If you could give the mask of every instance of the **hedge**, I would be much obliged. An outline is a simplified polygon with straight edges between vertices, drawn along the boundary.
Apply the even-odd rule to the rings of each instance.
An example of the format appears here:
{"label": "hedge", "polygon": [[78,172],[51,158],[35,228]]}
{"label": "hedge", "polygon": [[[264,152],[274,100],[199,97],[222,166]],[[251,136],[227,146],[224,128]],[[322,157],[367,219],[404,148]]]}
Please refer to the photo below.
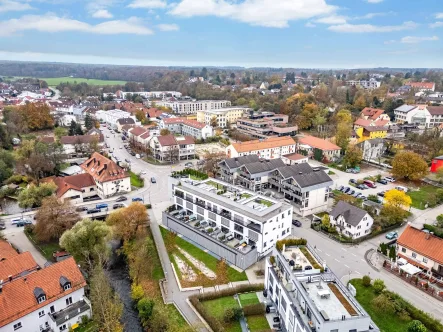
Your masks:
{"label": "hedge", "polygon": [[435,236],[442,238],[443,238],[443,229],[441,228],[439,228],[429,224],[424,224],[424,226],[423,227],[431,232],[433,232]]}
{"label": "hedge", "polygon": [[243,308],[243,312],[244,316],[259,315],[265,314],[265,308],[263,303],[256,303],[258,304],[253,304],[244,306]]}
{"label": "hedge", "polygon": [[226,289],[221,290],[217,292],[212,292],[204,293],[196,295],[198,300],[202,301],[206,301],[215,299],[228,296],[232,296],[236,294],[243,293],[247,293],[255,291],[260,291],[264,289],[264,284],[260,283],[261,284],[256,284],[240,285],[232,288]]}
{"label": "hedge", "polygon": [[312,257],[312,256],[306,248],[302,247],[300,250],[308,260],[313,267],[313,268],[318,269],[323,273],[324,272],[324,268],[318,264],[314,257]]}
{"label": "hedge", "polygon": [[288,239],[280,240],[276,242],[276,247],[278,251],[282,251],[283,249],[283,245],[290,246],[296,246],[305,245],[307,244],[307,240],[302,238],[300,239]]}

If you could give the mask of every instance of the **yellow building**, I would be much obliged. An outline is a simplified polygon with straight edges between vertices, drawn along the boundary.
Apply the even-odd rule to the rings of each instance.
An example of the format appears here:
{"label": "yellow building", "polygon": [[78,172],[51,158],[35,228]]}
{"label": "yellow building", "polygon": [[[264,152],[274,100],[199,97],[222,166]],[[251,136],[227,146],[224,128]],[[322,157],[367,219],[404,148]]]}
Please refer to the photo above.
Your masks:
{"label": "yellow building", "polygon": [[226,127],[228,123],[236,123],[237,119],[238,119],[244,116],[245,112],[249,109],[245,107],[230,107],[228,108],[223,108],[211,110],[203,110],[197,112],[197,121],[200,122],[208,124],[206,125],[211,125],[212,119],[216,117],[217,123],[217,127],[224,128]]}
{"label": "yellow building", "polygon": [[358,138],[359,143],[369,139],[382,138],[386,138],[387,134],[387,129],[386,127],[376,126],[365,126],[367,127],[362,127],[355,129],[356,134]]}

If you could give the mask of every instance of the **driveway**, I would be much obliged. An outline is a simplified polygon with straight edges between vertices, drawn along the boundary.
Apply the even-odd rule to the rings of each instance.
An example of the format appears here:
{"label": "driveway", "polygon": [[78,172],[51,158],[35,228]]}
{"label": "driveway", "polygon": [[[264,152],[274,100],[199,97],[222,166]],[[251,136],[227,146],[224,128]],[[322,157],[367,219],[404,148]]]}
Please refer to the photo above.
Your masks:
{"label": "driveway", "polygon": [[[32,255],[34,259],[40,267],[44,268],[44,264],[48,261],[46,259],[40,252],[31,242],[26,236],[23,231],[18,232],[10,233],[4,233],[6,239],[22,252],[29,251]],[[23,227],[18,229],[23,230]]]}

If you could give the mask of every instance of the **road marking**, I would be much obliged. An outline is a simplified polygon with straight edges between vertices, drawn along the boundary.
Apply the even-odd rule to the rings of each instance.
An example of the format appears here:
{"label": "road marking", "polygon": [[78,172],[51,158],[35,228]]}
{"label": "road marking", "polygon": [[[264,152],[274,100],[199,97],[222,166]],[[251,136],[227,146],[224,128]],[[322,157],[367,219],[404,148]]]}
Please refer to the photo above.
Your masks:
{"label": "road marking", "polygon": [[350,253],[355,257],[357,257],[354,253]]}
{"label": "road marking", "polygon": [[339,260],[335,258],[335,262],[336,261],[340,263],[340,261]]}
{"label": "road marking", "polygon": [[321,252],[322,252],[322,250],[317,248],[318,251]]}
{"label": "road marking", "polygon": [[330,256],[330,254],[326,253],[324,253],[328,256]]}
{"label": "road marking", "polygon": [[360,275],[362,274],[358,271],[354,271],[358,274]]}
{"label": "road marking", "polygon": [[360,260],[364,262],[367,262],[365,260],[361,258]]}
{"label": "road marking", "polygon": [[340,249],[346,252],[347,250],[343,248]]}
{"label": "road marking", "polygon": [[348,268],[349,268],[349,266],[345,264],[343,265]]}

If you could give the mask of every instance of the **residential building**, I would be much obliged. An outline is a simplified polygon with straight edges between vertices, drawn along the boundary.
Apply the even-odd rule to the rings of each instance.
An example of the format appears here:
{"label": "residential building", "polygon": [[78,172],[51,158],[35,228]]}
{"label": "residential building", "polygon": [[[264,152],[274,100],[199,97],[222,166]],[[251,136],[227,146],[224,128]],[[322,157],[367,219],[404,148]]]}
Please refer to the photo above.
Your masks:
{"label": "residential building", "polygon": [[254,154],[259,156],[260,158],[269,159],[275,159],[280,158],[284,155],[290,154],[296,152],[296,142],[290,137],[268,137],[270,138],[241,142],[233,143],[226,148],[226,154],[228,158],[231,158]]}
{"label": "residential building", "polygon": [[238,157],[230,158],[225,159],[218,164],[219,168],[219,172],[218,177],[222,180],[226,182],[234,184],[239,174],[240,167],[246,164],[257,162],[260,160],[259,155],[247,155]]}
{"label": "residential building", "polygon": [[142,144],[144,146],[146,146],[149,141],[150,135],[151,137],[150,132],[147,128],[140,126],[135,126],[137,127],[130,128],[127,133],[128,133],[128,138],[130,142]]}
{"label": "residential building", "polygon": [[386,149],[386,147],[384,143],[384,140],[379,138],[375,138],[377,139],[368,139],[363,141],[357,145],[361,150],[362,152],[362,159],[368,161],[380,162],[379,161],[379,157],[380,159]]}
{"label": "residential building", "polygon": [[386,112],[382,109],[381,109],[366,107],[361,111],[360,116],[360,118],[362,118],[366,120],[376,121],[383,120],[390,120],[389,116],[388,115],[383,112]]}
{"label": "residential building", "polygon": [[113,109],[115,110],[110,110],[106,111],[100,110],[95,113],[95,118],[99,121],[103,123],[103,122],[109,125],[111,129],[117,129],[119,125],[121,126],[125,124],[129,124],[129,121],[128,123],[124,123],[118,122],[119,119],[128,118],[129,118],[133,119],[134,123],[135,124],[140,125],[140,122],[138,122],[135,116],[128,112],[122,111],[123,110]]}
{"label": "residential building", "polygon": [[214,121],[216,122],[216,127],[222,128],[226,128],[230,124],[234,124],[240,118],[244,116],[244,113],[248,111],[248,108],[239,106],[239,107],[220,108],[218,109],[197,111],[197,122],[205,123],[212,126]]}
{"label": "residential building", "polygon": [[172,133],[188,136],[190,136],[196,139],[205,139],[214,136],[213,128],[209,124],[201,123],[195,120],[189,120],[185,118],[176,117],[174,118],[165,118],[160,121],[159,124],[160,129],[168,129]]}
{"label": "residential building", "polygon": [[0,282],[0,331],[64,331],[78,326],[84,316],[90,318],[92,314],[91,305],[85,294],[86,281],[72,257],[51,265],[42,269],[36,268],[36,264],[29,252],[5,259],[1,263],[1,272],[10,274]]}
{"label": "residential building", "polygon": [[434,173],[443,166],[443,155],[435,157],[432,160],[430,171],[430,172]]}
{"label": "residential building", "polygon": [[349,237],[353,239],[357,239],[361,237],[369,235],[371,231],[374,219],[369,215],[367,211],[350,204],[344,201],[339,201],[329,214],[331,226],[334,226],[338,232],[345,236]]}
{"label": "residential building", "polygon": [[47,182],[52,180],[57,187],[56,194],[57,198],[63,200],[68,200],[74,204],[94,199],[99,199],[100,197],[97,189],[97,185],[93,178],[89,173],[85,173],[75,175],[62,177],[52,177],[44,179]]}
{"label": "residential building", "polygon": [[258,161],[250,163],[246,163],[240,167],[236,173],[237,173],[235,184],[240,185],[245,188],[252,191],[257,192],[267,189],[270,185],[269,181],[273,171],[281,167],[285,167],[285,163],[280,159],[273,159],[271,160],[263,159],[258,160]]}
{"label": "residential building", "polygon": [[174,205],[163,214],[163,224],[173,231],[196,243],[232,264],[244,270],[266,255],[278,240],[283,239],[290,235],[293,210],[292,206],[278,200],[261,195],[216,179],[209,179],[201,181],[196,181],[170,178],[170,191],[171,199]]}
{"label": "residential building", "polygon": [[[183,95],[179,92],[175,91],[150,91],[130,92],[126,92],[119,90],[115,93],[115,97],[120,99],[124,99],[130,94],[131,96],[135,94],[139,95],[144,98],[149,99],[153,99],[164,98],[168,96],[176,97],[178,98],[182,96]],[[105,98],[105,93],[104,96]]]}
{"label": "residential building", "polygon": [[428,127],[441,127],[439,126],[443,125],[443,106],[427,106],[427,109],[429,113],[431,116],[430,122]]}
{"label": "residential building", "polygon": [[356,134],[358,139],[358,142],[362,142],[366,140],[374,139],[378,138],[382,138],[382,139],[387,137],[388,127],[378,126],[367,126],[363,127],[359,127],[358,129],[355,129]]}
{"label": "residential building", "polygon": [[359,87],[366,89],[373,89],[378,88],[381,86],[381,82],[379,82],[374,79],[369,79],[371,80],[363,80],[357,81],[359,80],[354,80],[346,81],[346,85],[350,86],[354,86]]}
{"label": "residential building", "polygon": [[425,230],[419,230],[409,225],[408,225],[397,240],[397,253],[398,257],[404,258],[411,264],[421,269],[426,272],[431,273],[439,278],[443,277],[443,239],[440,238]]}
{"label": "residential building", "polygon": [[156,106],[161,106],[171,108],[174,113],[179,114],[191,114],[196,113],[199,111],[204,111],[215,110],[225,108],[231,106],[231,102],[227,100],[180,100],[172,99],[174,100],[166,101],[156,102]]}
{"label": "residential building", "polygon": [[[406,105],[406,104],[399,107],[394,110],[395,122],[399,124],[411,124],[416,125],[422,128],[430,127],[431,119],[431,115],[428,110],[426,105]],[[435,124],[435,117],[434,122]]]}
{"label": "residential building", "polygon": [[166,135],[162,136],[154,136],[149,142],[154,158],[163,162],[176,162],[180,160],[187,159],[192,159],[195,155],[195,143],[194,139],[190,136],[185,136],[177,137],[173,135]]}
{"label": "residential building", "polygon": [[295,153],[291,154],[288,154],[281,157],[282,161],[286,164],[289,165],[293,165],[303,163],[307,163],[309,158],[308,157],[307,155],[297,154],[299,153]]}
{"label": "residential building", "polygon": [[[340,155],[341,148],[327,140],[308,135],[303,135],[305,136],[298,137],[297,151],[303,151],[308,157],[316,159],[320,161],[325,158],[330,161],[333,161],[339,157]],[[321,156],[316,156],[315,153],[316,150],[318,150],[321,152]]]}
{"label": "residential building", "polygon": [[369,119],[368,120],[363,118],[358,118],[354,123],[354,127],[353,125],[354,130],[356,130],[363,127],[385,127],[387,131],[388,130],[390,125],[392,125],[391,121],[389,120],[379,120],[373,121]]}
{"label": "residential building", "polygon": [[84,172],[90,174],[93,178],[97,186],[97,193],[102,199],[121,194],[126,193],[131,191],[130,177],[128,173],[120,167],[113,161],[96,152],[94,152],[89,159],[80,165]]}
{"label": "residential building", "polygon": [[237,130],[240,132],[250,136],[254,138],[265,138],[273,136],[295,136],[298,129],[297,125],[293,126],[288,126],[288,116],[281,114],[274,114],[276,115],[260,118],[241,118],[237,120]]}
{"label": "residential building", "polygon": [[130,125],[134,126],[136,125],[136,121],[132,118],[130,117],[126,117],[128,118],[121,118],[116,121],[115,128],[118,132],[123,132],[123,127],[126,125]]}
{"label": "residential building", "polygon": [[89,155],[95,150],[101,150],[103,146],[104,142],[104,137],[102,134],[98,135],[92,135],[65,136],[60,137],[60,143],[63,145],[64,153],[68,158],[74,158]]}
{"label": "residential building", "polygon": [[435,91],[435,83],[433,82],[409,82],[405,84],[405,85],[417,90],[422,91]]}
{"label": "residential building", "polygon": [[[265,294],[267,304],[273,305],[276,309],[275,315],[279,317],[283,331],[292,332],[354,332],[367,331],[376,332],[380,331],[371,318],[337,276],[328,268],[323,272],[326,264],[310,246],[306,244],[301,249],[297,246],[284,246],[282,252],[274,248],[272,255],[274,259],[272,263],[269,258],[266,259],[265,272]],[[312,266],[312,262],[317,263],[320,268]]]}

